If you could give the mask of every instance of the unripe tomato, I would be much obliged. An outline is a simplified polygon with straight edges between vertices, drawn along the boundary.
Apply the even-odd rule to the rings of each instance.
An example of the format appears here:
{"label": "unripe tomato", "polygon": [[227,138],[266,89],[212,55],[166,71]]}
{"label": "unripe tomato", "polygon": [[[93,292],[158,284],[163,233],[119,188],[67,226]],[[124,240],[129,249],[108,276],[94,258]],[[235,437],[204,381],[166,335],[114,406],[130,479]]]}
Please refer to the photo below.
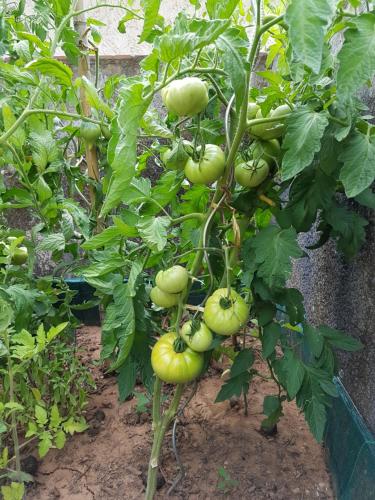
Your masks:
{"label": "unripe tomato", "polygon": [[101,129],[100,125],[94,123],[82,121],[80,127],[80,136],[91,144],[94,144],[101,134]]}
{"label": "unripe tomato", "polygon": [[205,323],[211,330],[220,335],[229,336],[238,332],[247,322],[249,312],[249,308],[243,298],[236,292],[232,289],[228,297],[228,291],[226,288],[222,288],[215,291],[208,299],[205,306],[203,315]]}
{"label": "unripe tomato", "polygon": [[242,186],[248,188],[252,188],[256,187],[262,183],[267,177],[269,173],[269,164],[265,160],[261,159],[259,160],[252,160],[248,162],[242,162],[237,164],[235,168],[234,175],[237,182]]}
{"label": "unripe tomato", "polygon": [[101,128],[101,132],[104,138],[108,140],[111,139],[112,135],[110,129],[107,125],[102,125]]}
{"label": "unripe tomato", "polygon": [[156,286],[152,288],[150,293],[150,297],[153,303],[158,306],[164,308],[170,308],[178,304],[180,298],[179,294],[173,294],[165,292]]}
{"label": "unripe tomato", "polygon": [[198,320],[187,321],[182,327],[181,330],[181,336],[190,348],[197,352],[204,352],[210,349],[213,339],[212,333],[209,329],[205,324],[205,323]]}
{"label": "unripe tomato", "polygon": [[15,265],[22,265],[27,262],[28,256],[28,251],[26,247],[22,246],[21,247],[15,248],[14,251],[13,255],[11,259],[11,263]]}
{"label": "unripe tomato", "polygon": [[247,119],[249,120],[254,119],[258,112],[260,108],[259,105],[253,102],[249,102],[248,104],[247,115]]}
{"label": "unripe tomato", "polygon": [[208,90],[206,84],[200,79],[196,77],[187,77],[182,79],[173,81],[161,90],[162,100],[168,111],[179,116],[193,116],[199,113],[205,109],[209,100]]}
{"label": "unripe tomato", "polygon": [[[199,161],[195,161],[191,158],[187,161],[185,168],[185,175],[190,182],[194,184],[204,184],[208,185],[219,179],[223,174],[225,170],[225,157],[224,153],[219,146],[211,144],[206,144],[203,156]],[[202,148],[197,148],[197,153],[199,154]]]}
{"label": "unripe tomato", "polygon": [[[251,134],[261,139],[266,140],[275,139],[281,137],[285,129],[285,125],[283,121],[274,121],[276,122],[265,123],[252,126],[250,130]],[[291,111],[288,105],[282,105],[271,111],[267,117],[281,117],[285,115]],[[259,110],[256,116],[257,119],[264,118],[260,110]]]}
{"label": "unripe tomato", "polygon": [[253,143],[251,149],[252,154],[252,158],[256,161],[262,159],[268,163],[270,167],[279,159],[281,152],[280,144],[277,139],[273,139],[269,141],[262,141],[258,140]]}
{"label": "unripe tomato", "polygon": [[189,276],[188,271],[183,266],[176,265],[166,270],[162,270],[157,273],[155,281],[158,288],[164,292],[171,294],[177,294],[183,291],[186,287],[188,282]]}
{"label": "unripe tomato", "polygon": [[[165,334],[157,341],[152,350],[151,357],[151,364],[156,375],[164,382],[175,384],[181,384],[189,382],[198,377],[202,370],[204,363],[204,358],[202,353],[196,352],[186,346],[179,348],[179,339],[177,333],[171,332]],[[175,352],[180,350],[183,352]]]}

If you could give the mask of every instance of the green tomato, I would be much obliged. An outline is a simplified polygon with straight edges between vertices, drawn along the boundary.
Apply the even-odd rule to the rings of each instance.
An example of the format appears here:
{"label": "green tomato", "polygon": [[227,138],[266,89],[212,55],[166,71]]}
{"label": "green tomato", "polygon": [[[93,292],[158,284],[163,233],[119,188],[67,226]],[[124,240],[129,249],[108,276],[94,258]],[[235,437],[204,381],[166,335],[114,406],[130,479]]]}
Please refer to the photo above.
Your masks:
{"label": "green tomato", "polygon": [[203,315],[205,323],[211,330],[220,335],[229,336],[236,333],[246,324],[249,313],[249,309],[243,298],[238,293],[233,290],[232,289],[228,298],[228,291],[226,288],[222,288],[215,291],[208,299],[205,306]]}
{"label": "green tomato", "polygon": [[259,105],[253,102],[249,102],[248,104],[247,115],[247,119],[250,120],[255,118],[260,108]]}
{"label": "green tomato", "polygon": [[202,353],[196,352],[187,347],[181,352],[175,352],[181,350],[176,348],[179,339],[177,333],[171,332],[165,334],[157,341],[152,350],[151,357],[151,364],[156,375],[163,381],[167,383],[178,384],[183,384],[191,381],[199,376],[203,368],[204,362],[204,358]]}
{"label": "green tomato", "polygon": [[269,173],[269,164],[265,160],[261,159],[256,161],[252,160],[248,162],[243,162],[239,163],[235,166],[235,170],[234,175],[237,182],[242,186],[248,188],[252,188],[256,187],[262,183],[267,177]]}
{"label": "green tomato", "polygon": [[[211,144],[206,144],[203,156],[199,161],[195,161],[191,158],[187,161],[185,168],[185,174],[188,180],[193,184],[204,184],[208,185],[218,180],[223,174],[225,170],[225,157],[224,153],[219,146]],[[197,153],[200,154],[201,148],[197,148]]]}
{"label": "green tomato", "polygon": [[254,159],[256,161],[261,159],[266,161],[270,167],[280,158],[281,150],[280,145],[277,139],[273,139],[269,141],[264,141],[258,140],[253,143],[251,149],[253,161]]}
{"label": "green tomato", "polygon": [[107,125],[102,125],[101,128],[101,132],[104,138],[108,140],[111,139],[112,135],[110,129]]}
{"label": "green tomato", "polygon": [[158,306],[164,308],[170,308],[178,304],[180,296],[179,294],[173,294],[165,292],[156,286],[151,289],[150,296],[153,303]]}
{"label": "green tomato", "polygon": [[162,100],[168,111],[179,116],[193,116],[199,113],[205,109],[209,100],[208,90],[206,84],[200,79],[196,77],[187,77],[182,79],[173,81],[161,90]]}
{"label": "green tomato", "polygon": [[85,122],[83,121],[80,126],[80,136],[91,144],[94,144],[101,134],[101,129],[100,125],[93,123],[89,122]]}
{"label": "green tomato", "polygon": [[162,270],[157,273],[155,281],[158,288],[164,292],[171,294],[177,294],[183,291],[186,287],[188,283],[189,275],[187,269],[179,265],[176,265],[166,270]]}
{"label": "green tomato", "polygon": [[210,349],[213,339],[212,333],[206,325],[202,322],[198,320],[187,321],[182,327],[181,330],[181,336],[189,347],[193,350],[197,352],[204,352]]}
{"label": "green tomato", "polygon": [[22,265],[27,262],[28,256],[28,251],[26,247],[22,246],[22,247],[15,248],[14,251],[13,255],[11,259],[11,263],[15,265]]}
{"label": "green tomato", "polygon": [[[265,123],[252,126],[250,130],[251,134],[264,140],[268,140],[275,139],[281,137],[285,129],[285,125],[283,121],[274,121],[276,122]],[[278,117],[282,117],[291,111],[288,105],[282,105],[277,108],[270,113],[267,117],[273,118]],[[256,116],[257,119],[264,118],[260,109]]]}

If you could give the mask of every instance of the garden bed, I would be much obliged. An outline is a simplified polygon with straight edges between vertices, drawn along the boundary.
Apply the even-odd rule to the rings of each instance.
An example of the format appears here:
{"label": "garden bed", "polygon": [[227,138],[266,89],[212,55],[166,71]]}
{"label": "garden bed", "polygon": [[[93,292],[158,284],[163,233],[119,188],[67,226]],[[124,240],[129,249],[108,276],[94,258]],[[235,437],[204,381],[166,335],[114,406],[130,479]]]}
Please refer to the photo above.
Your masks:
{"label": "garden bed", "polygon": [[[210,376],[203,379],[195,396],[185,411],[177,432],[178,449],[186,471],[185,479],[179,483],[170,499],[250,498],[254,500],[274,499],[334,499],[329,475],[326,469],[323,450],[314,440],[294,403],[285,404],[285,414],[278,426],[278,434],[264,437],[259,431],[262,415],[263,395],[273,393],[275,387],[268,381],[259,379],[252,383],[249,394],[249,416],[244,416],[242,400],[213,404],[221,384],[221,366],[210,369]],[[95,500],[141,499],[151,443],[151,420],[149,412],[136,411],[143,399],[134,398],[122,404],[118,402],[116,378],[104,376],[103,371],[95,364],[100,350],[100,329],[95,327],[86,327],[77,332],[78,343],[85,349],[84,355],[90,365],[97,384],[97,390],[91,395],[87,413],[90,429],[71,438],[63,450],[52,450],[40,464],[34,483],[28,493],[28,499]],[[156,498],[167,498],[168,490],[179,471],[170,444],[171,436],[169,432],[163,454],[161,485]]]}

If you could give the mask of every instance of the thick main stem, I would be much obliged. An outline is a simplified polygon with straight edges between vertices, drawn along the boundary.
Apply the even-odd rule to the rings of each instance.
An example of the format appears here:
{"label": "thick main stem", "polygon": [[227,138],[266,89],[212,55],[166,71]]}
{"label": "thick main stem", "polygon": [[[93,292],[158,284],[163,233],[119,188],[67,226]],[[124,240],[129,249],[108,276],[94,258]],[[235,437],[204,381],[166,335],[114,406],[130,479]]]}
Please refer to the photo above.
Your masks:
{"label": "thick main stem", "polygon": [[[4,333],[4,341],[8,354],[7,360],[8,362],[9,391],[9,403],[15,403],[14,390],[14,377],[12,361],[10,350],[10,345],[8,333],[6,330]],[[20,453],[19,438],[18,440],[16,413],[13,411],[11,415],[11,420],[12,436],[14,448],[14,453],[17,473],[21,473]]]}
{"label": "thick main stem", "polygon": [[153,401],[153,413],[154,437],[148,469],[147,484],[145,500],[153,500],[156,491],[157,481],[157,474],[159,467],[159,460],[162,446],[165,434],[171,422],[176,415],[184,388],[183,384],[177,385],[174,396],[169,408],[168,408],[160,419],[161,384],[160,379],[156,378],[155,383]]}

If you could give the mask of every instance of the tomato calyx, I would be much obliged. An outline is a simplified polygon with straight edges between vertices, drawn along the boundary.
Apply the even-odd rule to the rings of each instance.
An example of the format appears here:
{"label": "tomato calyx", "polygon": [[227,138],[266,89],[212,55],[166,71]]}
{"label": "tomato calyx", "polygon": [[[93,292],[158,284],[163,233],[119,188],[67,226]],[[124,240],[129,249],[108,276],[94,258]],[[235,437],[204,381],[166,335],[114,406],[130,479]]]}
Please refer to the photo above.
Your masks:
{"label": "tomato calyx", "polygon": [[179,336],[175,339],[175,340],[173,344],[173,348],[176,353],[181,353],[185,351],[187,347],[187,345],[183,339]]}
{"label": "tomato calyx", "polygon": [[199,331],[201,327],[201,321],[198,319],[194,318],[191,322],[190,333],[187,335],[192,338],[195,334],[195,333]]}
{"label": "tomato calyx", "polygon": [[231,308],[233,304],[233,301],[228,297],[221,297],[219,303],[221,308],[225,310]]}

